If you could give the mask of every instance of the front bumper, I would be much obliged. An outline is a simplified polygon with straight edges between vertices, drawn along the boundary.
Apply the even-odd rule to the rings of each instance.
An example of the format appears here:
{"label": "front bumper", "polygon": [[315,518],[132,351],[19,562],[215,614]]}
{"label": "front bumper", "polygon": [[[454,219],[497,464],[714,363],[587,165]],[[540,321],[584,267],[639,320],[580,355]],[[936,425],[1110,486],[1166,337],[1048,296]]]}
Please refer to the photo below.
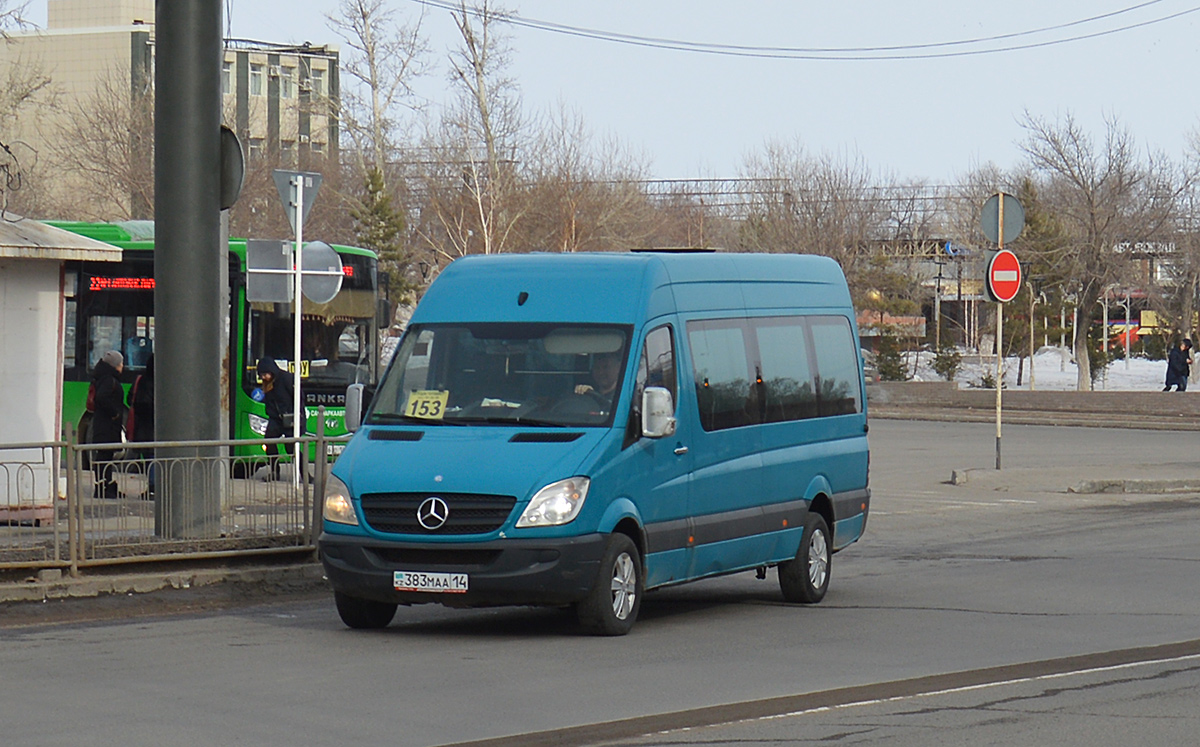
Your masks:
{"label": "front bumper", "polygon": [[[322,533],[319,539],[320,558],[334,590],[356,598],[399,604],[437,603],[454,607],[517,605],[538,605],[561,606],[581,601],[594,584],[607,539],[603,534],[590,534],[578,537],[522,540],[509,539],[478,543],[453,543],[387,542],[364,538]],[[394,572],[409,571],[469,574],[469,590],[463,593],[400,592],[393,587]]]}

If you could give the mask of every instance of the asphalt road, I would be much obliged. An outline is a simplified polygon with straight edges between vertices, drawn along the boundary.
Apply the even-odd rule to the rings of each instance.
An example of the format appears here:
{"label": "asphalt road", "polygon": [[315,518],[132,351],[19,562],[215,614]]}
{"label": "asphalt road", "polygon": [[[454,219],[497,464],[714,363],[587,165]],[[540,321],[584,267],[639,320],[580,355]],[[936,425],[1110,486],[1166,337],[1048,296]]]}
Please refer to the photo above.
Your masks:
{"label": "asphalt road", "polygon": [[[392,626],[379,632],[353,632],[342,627],[330,600],[294,600],[216,613],[192,613],[114,622],[8,628],[0,633],[0,726],[5,744],[254,745],[352,743],[435,745],[489,739],[494,744],[795,744],[845,737],[845,743],[1036,743],[1095,714],[1090,745],[1136,740],[1174,744],[1175,727],[1195,733],[1196,658],[1200,649],[1200,596],[1195,593],[1200,557],[1200,497],[1193,494],[1151,495],[1062,493],[1064,475],[1089,474],[1124,463],[1152,473],[1160,464],[1177,470],[1195,459],[1198,436],[1171,432],[1005,427],[1005,473],[955,486],[946,483],[951,470],[990,468],[994,461],[994,430],[988,425],[874,421],[871,427],[873,512],[863,541],[834,557],[832,589],[822,604],[808,608],[782,604],[773,571],[764,582],[747,573],[649,594],[633,634],[617,639],[580,637],[570,616],[560,611],[516,609],[457,611],[425,606],[401,611]],[[1144,719],[1121,718],[1135,709],[1162,716],[1147,740]]]}

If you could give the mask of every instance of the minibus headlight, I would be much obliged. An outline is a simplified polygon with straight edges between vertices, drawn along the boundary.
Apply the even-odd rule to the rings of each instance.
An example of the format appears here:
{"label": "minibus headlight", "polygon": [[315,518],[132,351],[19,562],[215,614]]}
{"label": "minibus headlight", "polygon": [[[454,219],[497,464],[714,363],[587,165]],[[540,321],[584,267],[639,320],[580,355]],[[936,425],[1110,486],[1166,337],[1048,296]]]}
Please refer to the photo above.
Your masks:
{"label": "minibus headlight", "polygon": [[329,475],[326,482],[323,512],[324,519],[330,522],[353,525],[358,525],[358,520],[352,503],[350,499],[350,493],[346,485],[336,477]]}
{"label": "minibus headlight", "polygon": [[590,483],[588,477],[574,477],[553,483],[544,487],[535,494],[517,522],[517,528],[561,525],[572,521],[579,513],[586,497]]}

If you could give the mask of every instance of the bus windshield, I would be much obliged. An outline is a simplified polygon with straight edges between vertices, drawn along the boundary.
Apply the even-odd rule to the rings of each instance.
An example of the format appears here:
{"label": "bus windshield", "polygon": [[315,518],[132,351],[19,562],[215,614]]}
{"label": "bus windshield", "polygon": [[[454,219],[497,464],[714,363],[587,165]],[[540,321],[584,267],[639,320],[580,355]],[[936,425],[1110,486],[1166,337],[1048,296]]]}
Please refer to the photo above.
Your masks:
{"label": "bus windshield", "polygon": [[540,323],[469,323],[416,325],[409,327],[368,415],[367,424],[414,422],[433,424],[514,424],[556,426],[595,426],[611,424],[621,385],[632,330],[625,326]]}
{"label": "bus windshield", "polygon": [[[377,297],[375,262],[373,258],[344,252],[341,256],[344,276],[340,292],[328,303],[317,303],[302,297],[299,377],[306,393],[344,394],[347,386],[354,383],[373,384],[378,376],[376,327]],[[295,371],[295,331],[291,303],[249,302],[246,323],[243,386],[248,393],[257,385],[256,362],[263,358],[273,358],[284,370]]]}
{"label": "bus windshield", "polygon": [[[319,387],[342,391],[351,383],[373,383],[375,379],[376,344],[371,313],[373,302],[371,294],[363,291],[343,290],[332,304],[323,304],[330,313],[315,313],[306,302],[302,316],[300,377],[307,388]],[[249,330],[246,337],[247,353],[247,373],[252,383],[256,361],[264,357],[274,358],[289,370],[294,356],[294,327],[288,307],[277,311],[274,304],[252,303],[248,322]],[[367,314],[355,314],[355,294],[362,294]]]}

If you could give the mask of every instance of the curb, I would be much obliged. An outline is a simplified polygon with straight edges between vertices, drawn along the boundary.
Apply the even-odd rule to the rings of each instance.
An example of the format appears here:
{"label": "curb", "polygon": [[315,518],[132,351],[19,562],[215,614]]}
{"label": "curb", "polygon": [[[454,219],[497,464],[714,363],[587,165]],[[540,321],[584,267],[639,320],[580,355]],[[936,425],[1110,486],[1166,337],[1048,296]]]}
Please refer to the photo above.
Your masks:
{"label": "curb", "polygon": [[260,594],[312,593],[328,589],[321,564],[317,563],[240,568],[192,568],[176,571],[86,575],[75,578],[64,576],[59,569],[42,570],[23,582],[0,583],[0,604],[15,604],[42,603],[54,600],[80,600],[153,594],[163,592],[227,587],[230,592],[245,596]]}
{"label": "curb", "polygon": [[1175,494],[1200,493],[1200,480],[1128,480],[1115,479],[1111,480],[1086,480],[1067,488],[1067,492],[1079,494],[1099,494],[1112,493],[1135,494]]}
{"label": "curb", "polygon": [[[1110,494],[1157,495],[1200,494],[1200,478],[1180,479],[1132,479],[1110,478],[1104,479],[1082,480],[1063,489],[1054,489],[1050,492],[1064,492],[1074,494]],[[994,474],[993,470],[981,468],[953,469],[948,483],[955,486],[965,485],[971,482],[971,473]]]}
{"label": "curb", "polygon": [[[1005,409],[1002,415],[1003,424],[1072,427],[1095,427],[1133,429],[1138,430],[1200,431],[1200,421],[1151,417],[1122,416],[1118,419],[1112,415],[1100,413],[1074,413],[1047,411],[1028,411]],[[965,422],[980,423],[995,422],[995,411],[964,407],[911,407],[900,405],[868,405],[868,419],[943,422]]]}

